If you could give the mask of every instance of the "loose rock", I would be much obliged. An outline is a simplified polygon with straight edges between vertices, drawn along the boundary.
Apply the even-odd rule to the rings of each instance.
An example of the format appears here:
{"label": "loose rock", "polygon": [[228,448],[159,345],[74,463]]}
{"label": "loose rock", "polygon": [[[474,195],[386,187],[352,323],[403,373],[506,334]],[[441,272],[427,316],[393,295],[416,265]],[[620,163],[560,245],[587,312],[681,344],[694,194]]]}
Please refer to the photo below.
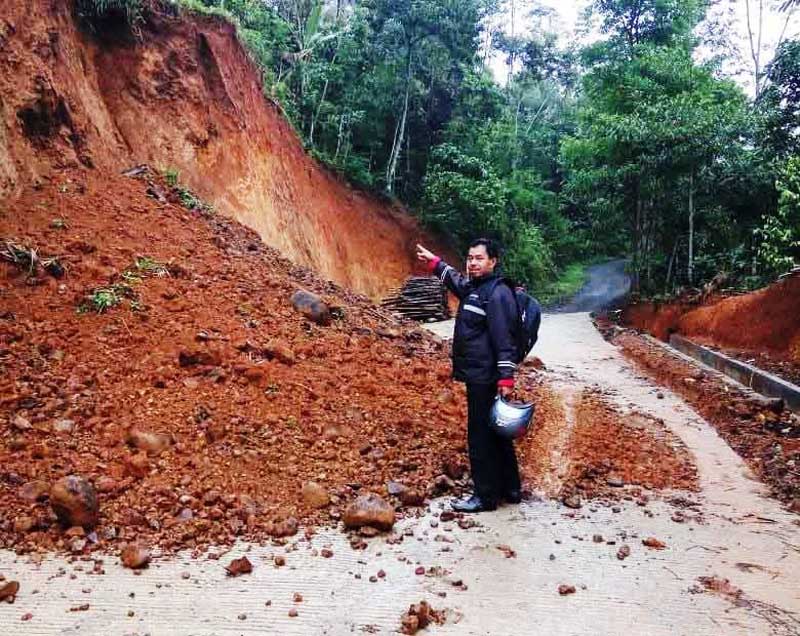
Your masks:
{"label": "loose rock", "polygon": [[135,428],[131,428],[126,435],[126,442],[130,445],[151,455],[159,455],[170,446],[171,442],[170,436],[164,434],[156,433]]}
{"label": "loose rock", "polygon": [[317,324],[325,326],[331,323],[331,315],[329,307],[324,303],[320,297],[310,292],[300,289],[293,294],[291,298],[291,302],[296,311],[300,312],[308,319]]}
{"label": "loose rock", "polygon": [[3,585],[0,589],[0,602],[5,601],[13,603],[19,591],[20,587],[19,582],[15,581],[9,581]]}
{"label": "loose rock", "polygon": [[235,577],[244,574],[248,574],[252,572],[253,568],[252,563],[248,560],[246,556],[240,557],[242,558],[232,560],[229,565],[225,568],[229,576]]}
{"label": "loose rock", "polygon": [[75,475],[71,475],[58,480],[52,487],[50,493],[50,504],[59,520],[66,527],[79,526],[86,528],[93,528],[98,523],[99,509],[98,502],[94,489],[90,483],[81,477]]}
{"label": "loose rock", "polygon": [[131,544],[121,551],[121,562],[124,567],[132,569],[141,569],[146,567],[150,564],[151,556],[150,551],[146,548],[137,544]]}
{"label": "loose rock", "polygon": [[347,528],[359,528],[363,526],[371,526],[381,530],[389,530],[393,527],[395,520],[395,509],[377,494],[367,493],[358,497],[345,508],[342,519]]}
{"label": "loose rock", "polygon": [[306,504],[313,508],[324,508],[330,504],[330,495],[324,488],[317,483],[312,481],[309,481],[304,484],[302,488],[302,496]]}

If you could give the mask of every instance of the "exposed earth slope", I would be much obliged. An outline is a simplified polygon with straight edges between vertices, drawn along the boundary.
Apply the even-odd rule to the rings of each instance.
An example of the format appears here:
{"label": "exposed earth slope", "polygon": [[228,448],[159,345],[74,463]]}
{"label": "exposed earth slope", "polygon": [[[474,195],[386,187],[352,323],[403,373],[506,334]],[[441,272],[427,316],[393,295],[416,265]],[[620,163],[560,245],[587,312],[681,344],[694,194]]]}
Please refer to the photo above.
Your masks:
{"label": "exposed earth slope", "polygon": [[78,28],[68,2],[10,0],[4,3],[0,31],[0,199],[10,203],[30,184],[56,184],[60,167],[82,167],[102,172],[118,172],[140,162],[180,171],[180,179],[221,211],[257,231],[263,240],[299,264],[310,266],[324,276],[375,298],[403,280],[414,269],[413,244],[420,234],[414,221],[399,207],[354,190],[309,157],[277,106],[264,98],[259,75],[238,40],[233,26],[218,18],[156,16],[143,25],[138,40],[118,29],[94,37]]}

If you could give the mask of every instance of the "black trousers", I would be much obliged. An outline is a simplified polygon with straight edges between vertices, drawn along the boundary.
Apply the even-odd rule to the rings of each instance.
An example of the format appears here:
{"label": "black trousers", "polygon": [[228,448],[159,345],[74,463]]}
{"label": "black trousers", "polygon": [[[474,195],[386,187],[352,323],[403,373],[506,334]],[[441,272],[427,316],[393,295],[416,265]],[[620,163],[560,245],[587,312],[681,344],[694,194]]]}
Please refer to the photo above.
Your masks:
{"label": "black trousers", "polygon": [[493,384],[467,384],[468,422],[468,444],[471,472],[476,494],[487,501],[496,502],[510,491],[520,489],[520,479],[517,460],[512,440],[500,437],[491,430],[489,424],[490,412],[497,393],[497,387]]}

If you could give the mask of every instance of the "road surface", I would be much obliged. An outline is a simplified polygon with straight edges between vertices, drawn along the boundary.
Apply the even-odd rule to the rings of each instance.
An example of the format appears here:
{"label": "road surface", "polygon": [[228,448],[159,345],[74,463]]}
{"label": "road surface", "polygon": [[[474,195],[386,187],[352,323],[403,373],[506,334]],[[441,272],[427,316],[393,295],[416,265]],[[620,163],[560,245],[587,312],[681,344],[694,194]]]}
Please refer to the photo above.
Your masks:
{"label": "road surface", "polygon": [[[159,558],[138,577],[120,567],[116,555],[105,558],[105,575],[91,575],[92,563],[50,557],[40,560],[0,552],[0,574],[23,584],[16,604],[0,604],[0,633],[18,636],[49,635],[294,635],[397,634],[402,611],[422,599],[447,612],[447,622],[421,633],[436,635],[481,635],[616,636],[624,634],[655,636],[800,635],[800,530],[797,516],[786,512],[751,475],[742,461],[704,420],[674,394],[641,378],[615,348],[600,337],[585,313],[545,314],[540,341],[534,351],[545,363],[553,385],[575,390],[593,386],[622,411],[635,409],[658,418],[685,443],[698,467],[703,522],[671,522],[674,508],[654,496],[646,508],[624,499],[617,509],[592,503],[575,512],[552,500],[533,501],[479,516],[480,527],[465,530],[436,518],[446,502],[437,501],[424,516],[397,524],[404,541],[393,545],[374,538],[366,551],[353,551],[342,534],[332,529],[285,547],[241,544],[220,559]],[[737,603],[694,589],[698,576],[725,577],[743,592]],[[227,578],[222,565],[245,553],[256,567],[251,575]],[[643,549],[640,537],[658,536],[668,547],[660,552]],[[624,562],[615,557],[621,542],[628,542],[634,550]],[[577,593],[561,597],[556,590],[560,584],[576,585]],[[270,560],[274,554],[286,554],[286,567],[275,568]],[[433,326],[446,337],[452,329],[452,322]],[[315,555],[323,546],[334,550],[331,559]],[[594,543],[595,533],[617,544]],[[517,555],[508,559],[501,546],[509,546]],[[292,602],[295,591],[303,595],[302,603]],[[419,565],[425,567],[425,575],[414,574]],[[88,603],[86,611],[69,611]]]}
{"label": "road surface", "polygon": [[575,297],[565,304],[555,307],[552,311],[561,313],[590,312],[615,308],[625,297],[630,292],[631,280],[625,270],[628,260],[618,259],[588,267],[586,271],[586,281],[584,285]]}

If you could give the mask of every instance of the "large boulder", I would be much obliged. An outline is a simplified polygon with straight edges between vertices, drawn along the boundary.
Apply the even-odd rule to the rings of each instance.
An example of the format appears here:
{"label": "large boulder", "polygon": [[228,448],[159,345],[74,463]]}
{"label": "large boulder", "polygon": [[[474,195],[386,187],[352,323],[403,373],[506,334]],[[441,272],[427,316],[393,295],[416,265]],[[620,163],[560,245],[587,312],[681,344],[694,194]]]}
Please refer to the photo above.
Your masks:
{"label": "large boulder", "polygon": [[342,519],[347,528],[358,528],[364,526],[369,526],[383,530],[391,530],[395,521],[395,509],[377,494],[367,493],[358,497],[345,508]]}
{"label": "large boulder", "polygon": [[94,489],[90,483],[81,477],[74,475],[70,475],[57,481],[50,490],[50,503],[55,513],[62,525],[69,527],[79,526],[85,528],[92,528],[97,524],[99,513],[99,507],[97,497]]}
{"label": "large boulder", "polygon": [[310,320],[320,325],[326,325],[330,324],[331,318],[331,313],[329,307],[319,296],[302,289],[295,292],[291,299],[292,304],[294,308],[305,316]]}

